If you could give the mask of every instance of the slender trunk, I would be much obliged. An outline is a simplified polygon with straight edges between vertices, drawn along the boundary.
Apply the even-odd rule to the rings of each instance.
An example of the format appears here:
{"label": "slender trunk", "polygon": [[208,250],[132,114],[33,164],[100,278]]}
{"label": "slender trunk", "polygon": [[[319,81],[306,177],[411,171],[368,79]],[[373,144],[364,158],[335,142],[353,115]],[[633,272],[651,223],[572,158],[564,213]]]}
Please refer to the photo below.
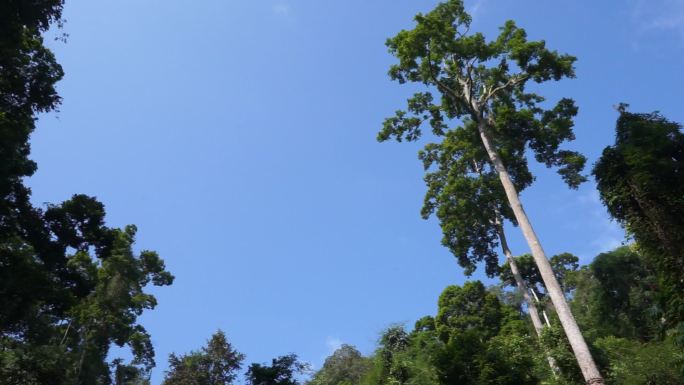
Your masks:
{"label": "slender trunk", "polygon": [[[530,296],[527,286],[521,275],[516,262],[508,246],[503,227],[497,212],[497,217],[496,224],[502,249],[507,260],[519,291],[522,295],[527,305],[529,314],[537,334],[541,338],[544,326],[540,319],[538,310],[535,303]],[[546,357],[553,374],[555,376],[559,373],[559,369],[555,360],[551,355],[546,352]]]}
{"label": "slender trunk", "polygon": [[526,303],[535,329],[538,335],[541,335],[541,332],[544,326],[541,320],[537,309],[529,294],[526,283],[524,281],[520,273],[515,260],[508,246],[503,229],[500,223],[497,224],[500,242],[503,252],[510,267],[518,289]]}
{"label": "slender trunk", "polygon": [[[549,319],[545,310],[541,310],[543,315],[547,326],[551,326]],[[535,299],[535,302],[537,303],[541,302],[540,301],[535,291],[534,292],[534,288],[530,288],[531,291]]]}
{"label": "slender trunk", "polygon": [[66,340],[68,333],[69,332],[72,321],[73,320],[70,320],[67,327],[63,337],[60,343],[60,346],[64,344]]}
{"label": "slender trunk", "polygon": [[81,333],[81,338],[82,348],[77,370],[76,376],[76,380],[75,384],[78,385],[82,383],[80,379],[82,370],[84,363],[86,352],[87,345],[86,341],[87,329],[84,329]]}
{"label": "slender trunk", "polygon": [[511,207],[530,249],[548,292],[573,351],[586,383],[590,385],[603,384],[604,382],[585,341],[567,303],[562,290],[554,274],[551,266],[545,254],[519,199],[518,193],[505,167],[488,135],[485,121],[481,119],[478,123],[478,129],[484,146],[499,176]]}

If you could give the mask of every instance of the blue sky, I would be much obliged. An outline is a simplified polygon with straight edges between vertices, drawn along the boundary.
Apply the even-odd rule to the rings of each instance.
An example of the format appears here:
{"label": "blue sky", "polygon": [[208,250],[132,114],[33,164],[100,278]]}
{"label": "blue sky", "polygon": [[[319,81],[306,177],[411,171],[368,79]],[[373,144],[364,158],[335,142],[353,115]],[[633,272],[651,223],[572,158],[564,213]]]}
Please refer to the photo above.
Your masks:
{"label": "blue sky", "polygon": [[[138,225],[138,248],[158,250],[176,279],[173,286],[154,290],[160,305],[140,319],[153,336],[158,362],[152,383],[160,384],[168,354],[198,348],[220,327],[250,363],[293,352],[316,367],[342,341],[371,353],[380,331],[394,322],[411,322],[436,310],[436,298],[445,286],[466,280],[454,259],[441,245],[438,223],[418,216],[424,190],[421,165],[415,156],[422,144],[376,143],[375,135],[385,117],[402,108],[412,89],[391,82],[385,74],[392,60],[384,45],[385,39],[412,25],[413,14],[430,10],[437,1],[209,0],[198,1],[124,0],[91,2],[67,1],[65,12],[68,43],[50,43],[67,73],[58,88],[65,99],[60,112],[41,117],[31,146],[40,170],[30,180],[36,204],[61,201],[78,192],[97,196],[107,206],[109,226]],[[671,119],[684,122],[680,93],[684,82],[684,1],[580,1],[576,2],[480,0],[465,3],[474,16],[473,30],[493,36],[506,19],[514,19],[534,39],[545,39],[550,47],[577,56],[577,78],[543,86],[542,91],[552,101],[564,96],[575,98],[581,110],[576,122],[577,139],[570,147],[584,152],[593,164],[604,147],[612,142],[617,102],[630,102],[632,112],[659,110]],[[554,172],[537,167],[538,182],[521,197],[548,254],[569,251],[586,260],[621,243],[623,232],[607,218],[590,182],[577,191],[567,190]],[[527,252],[516,228],[509,235],[514,253]]]}

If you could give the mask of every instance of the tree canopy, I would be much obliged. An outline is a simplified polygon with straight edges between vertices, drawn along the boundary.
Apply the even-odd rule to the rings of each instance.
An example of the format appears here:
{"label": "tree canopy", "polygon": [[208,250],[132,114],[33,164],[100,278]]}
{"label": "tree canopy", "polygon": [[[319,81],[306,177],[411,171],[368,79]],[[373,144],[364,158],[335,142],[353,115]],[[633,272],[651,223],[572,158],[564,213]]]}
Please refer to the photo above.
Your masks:
{"label": "tree canopy", "polygon": [[488,42],[482,33],[470,33],[471,17],[465,12],[462,1],[453,0],[439,4],[432,12],[415,16],[416,27],[411,30],[403,30],[386,42],[390,51],[399,61],[389,69],[389,76],[400,83],[415,82],[424,84],[428,90],[413,95],[408,101],[407,109],[397,111],[393,117],[386,119],[377,140],[415,141],[421,138],[426,124],[431,130],[430,141],[419,154],[426,170],[425,181],[428,187],[422,212],[424,218],[435,213],[440,221],[444,236],[443,243],[451,250],[468,273],[473,271],[477,262],[484,261],[489,275],[498,275],[499,259],[495,249],[498,244],[496,224],[498,214],[513,223],[517,223],[498,178],[496,170],[480,138],[478,123],[484,122],[518,192],[531,185],[534,178],[528,166],[526,152],[530,149],[537,161],[549,166],[559,166],[559,173],[570,187],[576,187],[586,179],[581,173],[585,163],[584,155],[560,148],[563,143],[574,139],[572,128],[577,109],[572,99],[562,98],[553,108],[546,108],[543,96],[525,90],[529,81],[538,83],[574,76],[574,57],[548,50],[544,41],[529,41],[525,31],[509,21],[502,27],[498,37]]}
{"label": "tree canopy", "polygon": [[179,356],[171,354],[169,358],[169,368],[162,385],[232,385],[238,375],[237,373],[241,368],[245,356],[241,353],[237,352],[227,340],[225,333],[218,330],[201,350],[192,352],[188,354]]}
{"label": "tree canopy", "polygon": [[292,353],[272,359],[271,365],[254,363],[249,366],[246,375],[248,385],[299,385],[300,381],[296,378],[298,374],[305,373],[308,369],[308,365],[300,361],[297,355]]}
{"label": "tree canopy", "polygon": [[306,385],[357,385],[370,368],[370,363],[369,359],[365,357],[352,345],[344,344],[326,359],[322,367]]}

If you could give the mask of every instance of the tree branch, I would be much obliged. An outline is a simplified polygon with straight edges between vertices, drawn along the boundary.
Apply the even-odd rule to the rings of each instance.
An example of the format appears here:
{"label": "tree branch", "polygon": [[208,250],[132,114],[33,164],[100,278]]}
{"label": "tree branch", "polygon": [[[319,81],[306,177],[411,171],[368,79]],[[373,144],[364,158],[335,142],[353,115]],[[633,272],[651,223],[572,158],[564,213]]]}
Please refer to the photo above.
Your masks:
{"label": "tree branch", "polygon": [[447,86],[437,78],[431,58],[430,59],[431,53],[431,42],[428,42],[427,53],[427,59],[430,72],[431,79],[437,84],[437,86],[442,88],[448,92],[451,93],[454,98],[458,98],[456,91]]}
{"label": "tree branch", "polygon": [[499,92],[510,87],[513,87],[521,83],[529,78],[529,75],[517,74],[519,75],[513,75],[507,82],[500,86],[492,88],[488,93],[482,95],[479,102],[483,104],[487,102],[490,98],[494,96]]}

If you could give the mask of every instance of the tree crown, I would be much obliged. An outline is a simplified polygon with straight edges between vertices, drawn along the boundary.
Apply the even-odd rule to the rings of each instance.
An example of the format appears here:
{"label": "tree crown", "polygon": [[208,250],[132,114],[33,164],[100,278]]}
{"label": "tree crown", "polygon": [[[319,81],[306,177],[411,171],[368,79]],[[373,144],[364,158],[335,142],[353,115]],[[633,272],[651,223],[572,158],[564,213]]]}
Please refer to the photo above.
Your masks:
{"label": "tree crown", "polygon": [[582,173],[586,158],[577,152],[560,149],[563,142],[574,140],[573,121],[578,109],[571,99],[564,98],[551,108],[544,108],[544,97],[526,89],[529,82],[540,83],[574,76],[575,57],[547,49],[545,41],[528,41],[526,31],[508,20],[501,29],[499,36],[490,42],[480,33],[470,33],[471,18],[465,11],[461,0],[451,0],[440,4],[429,13],[416,15],[414,29],[401,31],[386,42],[389,50],[399,61],[389,69],[389,76],[400,83],[412,82],[421,83],[428,88],[409,97],[407,108],[386,119],[377,140],[415,141],[421,138],[425,124],[431,128],[432,139],[419,154],[426,171],[425,181],[428,187],[422,212],[425,218],[436,212],[444,233],[443,243],[449,248],[470,275],[478,261],[486,261],[489,276],[498,273],[497,242],[497,223],[505,218],[516,223],[497,178],[497,174],[481,141],[480,129],[486,129],[514,184],[519,192],[532,184],[534,177],[528,167],[527,153],[548,167],[558,167],[558,172],[569,187],[574,188],[587,179]]}

